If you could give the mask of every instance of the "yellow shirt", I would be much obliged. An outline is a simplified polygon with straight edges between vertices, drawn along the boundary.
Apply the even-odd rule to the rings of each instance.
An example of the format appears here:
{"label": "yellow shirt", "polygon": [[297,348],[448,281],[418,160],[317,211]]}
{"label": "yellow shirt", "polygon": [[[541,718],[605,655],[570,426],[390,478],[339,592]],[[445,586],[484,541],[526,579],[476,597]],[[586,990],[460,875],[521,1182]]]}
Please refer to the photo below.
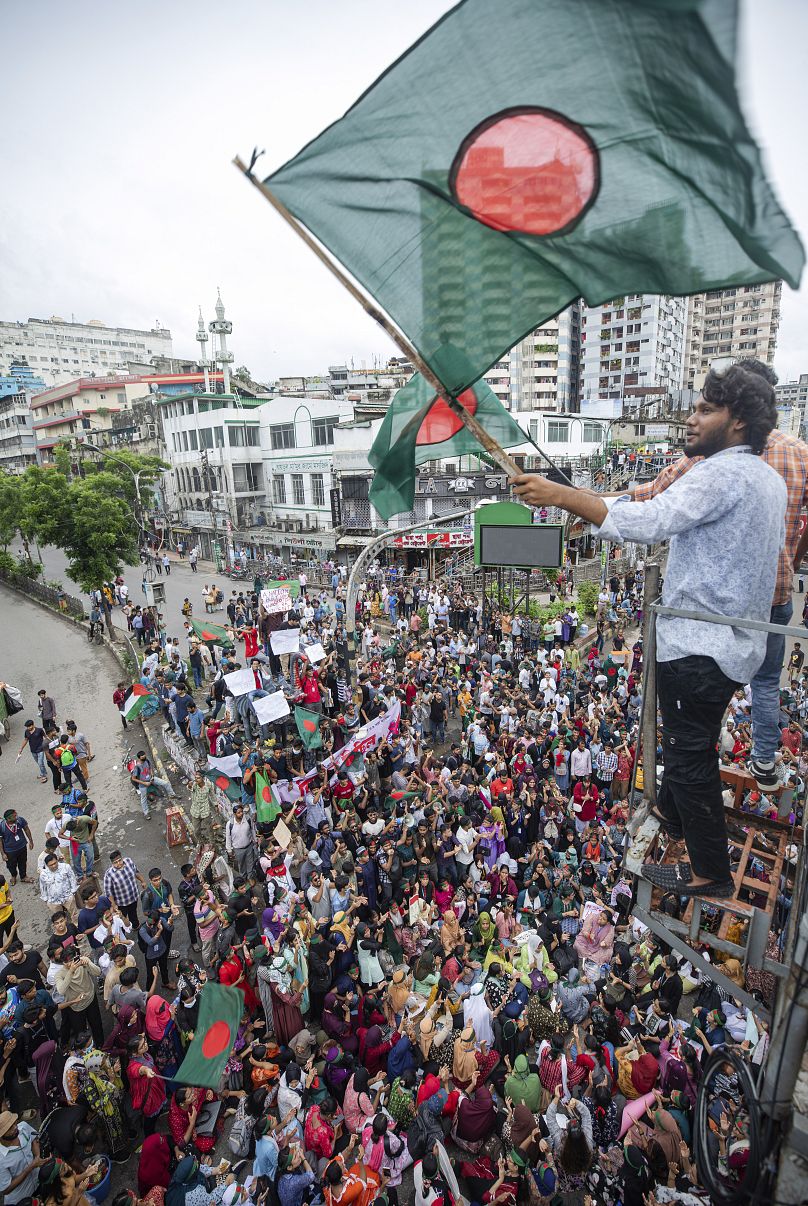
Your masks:
{"label": "yellow shirt", "polygon": [[13,914],[13,905],[11,901],[10,889],[7,882],[0,887],[0,924],[4,923]]}

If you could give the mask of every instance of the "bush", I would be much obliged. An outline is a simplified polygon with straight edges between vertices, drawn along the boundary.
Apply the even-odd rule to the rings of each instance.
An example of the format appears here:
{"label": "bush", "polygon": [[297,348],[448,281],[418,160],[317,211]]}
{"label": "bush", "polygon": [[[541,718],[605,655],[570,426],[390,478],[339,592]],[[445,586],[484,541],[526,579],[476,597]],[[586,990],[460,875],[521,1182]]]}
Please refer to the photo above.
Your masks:
{"label": "bush", "polygon": [[16,571],[21,574],[29,578],[34,579],[38,578],[43,573],[43,565],[39,562],[35,562],[28,557],[20,557],[16,563]]}
{"label": "bush", "polygon": [[577,589],[578,604],[581,612],[586,615],[593,615],[596,613],[597,601],[600,590],[600,582],[592,581],[587,580],[580,583]]}
{"label": "bush", "polygon": [[0,550],[0,571],[9,574],[18,572],[17,563],[14,557],[5,550]]}

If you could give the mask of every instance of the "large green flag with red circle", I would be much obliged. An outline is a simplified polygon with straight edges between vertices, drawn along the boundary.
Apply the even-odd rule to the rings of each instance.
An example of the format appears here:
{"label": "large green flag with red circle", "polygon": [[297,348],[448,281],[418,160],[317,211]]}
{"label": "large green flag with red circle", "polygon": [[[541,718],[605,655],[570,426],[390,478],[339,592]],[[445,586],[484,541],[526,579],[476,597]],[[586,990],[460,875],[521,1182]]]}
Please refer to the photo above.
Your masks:
{"label": "large green flag with red circle", "polygon": [[189,624],[194,634],[203,642],[210,645],[228,646],[232,643],[226,629],[219,625],[190,618]]}
{"label": "large green flag with red circle", "polygon": [[258,822],[273,822],[282,810],[273,792],[271,783],[261,771],[255,771],[255,792],[256,814]]}
{"label": "large green flag with red circle", "polygon": [[[581,296],[590,306],[629,296],[629,315],[643,293],[680,295],[783,278],[797,289],[804,262],[803,249],[765,176],[758,147],[745,122],[736,85],[737,1],[731,0],[461,0],[377,79],[346,113],[265,180],[275,197],[320,240],[393,318],[443,385],[455,396],[480,379],[503,352]],[[625,344],[648,334],[640,320]],[[600,332],[589,327],[580,337],[597,342]]]}
{"label": "large green flag with red circle", "polygon": [[[420,374],[415,374],[407,384],[395,394],[368,457],[375,471],[368,497],[384,519],[413,508],[417,465],[432,460],[483,452],[482,448],[457,415]],[[513,447],[526,442],[528,437],[485,382],[481,381],[459,395],[459,401],[503,447]]]}
{"label": "large green flag with red circle", "polygon": [[198,1020],[193,1039],[178,1071],[173,1078],[176,1082],[213,1089],[219,1089],[224,1069],[235,1042],[244,1009],[244,997],[239,989],[208,982],[203,987],[200,999]]}

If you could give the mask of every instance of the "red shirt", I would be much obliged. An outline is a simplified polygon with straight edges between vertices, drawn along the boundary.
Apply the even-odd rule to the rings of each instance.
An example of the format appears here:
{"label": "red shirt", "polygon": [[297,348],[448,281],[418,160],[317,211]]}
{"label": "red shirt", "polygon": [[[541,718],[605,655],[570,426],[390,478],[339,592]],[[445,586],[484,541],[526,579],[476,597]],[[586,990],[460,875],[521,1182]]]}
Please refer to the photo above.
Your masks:
{"label": "red shirt", "polygon": [[320,690],[317,678],[314,676],[308,676],[303,680],[302,687],[302,692],[305,701],[309,703],[320,703],[321,699]]}
{"label": "red shirt", "polygon": [[793,733],[789,728],[784,728],[781,732],[781,744],[788,749],[792,754],[797,755],[800,750],[802,739],[802,734],[798,731]]}
{"label": "red shirt", "polygon": [[242,634],[245,644],[245,658],[249,660],[255,657],[258,652],[258,631],[255,627],[243,630]]}
{"label": "red shirt", "polygon": [[584,797],[587,791],[583,782],[580,780],[576,783],[573,793],[573,798],[575,802],[582,805],[581,811],[576,813],[577,820],[583,821],[588,821],[595,818],[599,796],[598,787],[591,782],[588,788],[588,794],[590,798],[584,803]]}

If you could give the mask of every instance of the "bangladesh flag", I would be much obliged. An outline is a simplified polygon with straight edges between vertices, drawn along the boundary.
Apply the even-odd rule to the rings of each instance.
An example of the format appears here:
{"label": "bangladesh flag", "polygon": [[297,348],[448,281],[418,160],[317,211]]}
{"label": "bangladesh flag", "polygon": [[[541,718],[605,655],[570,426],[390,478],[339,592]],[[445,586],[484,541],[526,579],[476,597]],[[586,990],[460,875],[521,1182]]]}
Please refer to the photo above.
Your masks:
{"label": "bangladesh flag", "polygon": [[197,1025],[195,1029],[194,1037],[177,1072],[172,1079],[181,1083],[219,1090],[223,1071],[235,1042],[239,1025],[244,1011],[244,997],[239,989],[220,985],[208,981],[203,987],[200,999]]}
{"label": "bangladesh flag", "polygon": [[[417,465],[429,460],[482,452],[480,445],[461,420],[419,373],[394,395],[367,459],[376,471],[368,494],[375,508],[384,519],[413,508]],[[461,393],[458,400],[503,447],[510,447],[526,442],[527,436],[505,409],[487,384],[479,381],[474,387]]]}
{"label": "bangladesh flag", "polygon": [[764,175],[760,153],[743,119],[735,81],[737,2],[708,3],[692,0],[461,0],[373,83],[349,110],[265,181],[274,195],[319,239],[395,320],[445,387],[456,395],[471,385],[516,342],[581,295],[590,306],[631,294],[683,294],[783,278],[796,289],[804,261],[802,248]]}
{"label": "bangladesh flag", "polygon": [[224,793],[231,802],[241,801],[241,786],[239,782],[231,778],[225,773],[214,768],[214,769],[203,770],[203,776],[211,782]]}
{"label": "bangladesh flag", "polygon": [[135,683],[127,691],[123,702],[119,710],[124,719],[128,722],[134,719],[141,713],[151,694],[148,688],[139,683]]}
{"label": "bangladesh flag", "polygon": [[262,822],[273,822],[282,810],[277,802],[270,783],[262,772],[256,770],[255,779],[255,796],[257,821]]}
{"label": "bangladesh flag", "polygon": [[294,716],[298,731],[306,749],[314,749],[322,747],[322,739],[320,731],[320,714],[295,706]]}
{"label": "bangladesh flag", "polygon": [[231,646],[231,640],[225,628],[219,625],[196,620],[190,619],[189,624],[194,634],[203,642],[210,645]]}

